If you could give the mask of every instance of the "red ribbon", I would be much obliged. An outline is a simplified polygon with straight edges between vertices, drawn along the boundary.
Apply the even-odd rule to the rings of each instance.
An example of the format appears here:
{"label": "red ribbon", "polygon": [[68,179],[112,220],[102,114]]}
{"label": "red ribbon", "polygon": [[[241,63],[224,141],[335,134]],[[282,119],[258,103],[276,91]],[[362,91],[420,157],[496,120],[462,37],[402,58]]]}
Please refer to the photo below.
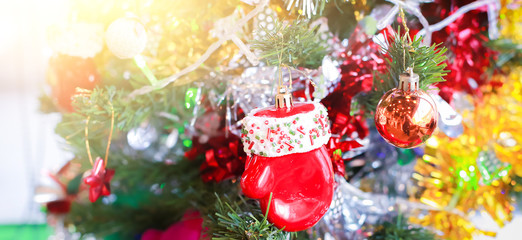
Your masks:
{"label": "red ribbon", "polygon": [[211,181],[220,182],[227,179],[238,178],[243,172],[246,159],[246,154],[244,153],[242,144],[239,138],[231,134],[230,138],[220,137],[215,137],[210,139],[204,144],[198,144],[198,138],[194,139],[194,144],[193,148],[185,153],[185,156],[190,160],[194,160],[198,155],[204,154],[205,160],[200,167],[201,176],[204,182],[209,182]]}
{"label": "red ribbon", "polygon": [[[440,83],[436,85],[441,89],[440,96],[447,101],[451,102],[454,91],[464,91],[477,96],[481,98],[480,86],[488,83],[488,77],[485,72],[491,64],[490,60],[496,58],[497,53],[484,45],[490,40],[484,33],[487,29],[487,7],[468,12],[457,19],[441,31],[434,32],[432,36],[432,42],[437,43],[443,42],[443,46],[447,47],[451,54],[447,54],[448,58],[446,62],[450,71],[445,78],[446,82]],[[428,17],[439,21],[447,17],[456,11],[461,7],[472,1],[446,1],[440,0],[433,3],[427,4],[423,4],[423,14]]]}
{"label": "red ribbon", "polygon": [[338,150],[345,152],[363,146],[355,140],[346,140],[351,138],[356,131],[357,137],[362,139],[369,134],[368,127],[362,115],[362,113],[354,116],[350,116],[351,101],[358,93],[370,91],[373,85],[373,73],[377,71],[383,71],[385,68],[384,60],[379,53],[379,46],[357,29],[350,39],[348,46],[352,47],[339,56],[346,58],[340,67],[341,71],[341,80],[332,93],[321,101],[328,110],[329,117],[332,122],[331,130],[332,136],[327,145],[328,150],[333,156],[334,167],[337,173],[344,174],[344,167],[342,155],[337,152]]}

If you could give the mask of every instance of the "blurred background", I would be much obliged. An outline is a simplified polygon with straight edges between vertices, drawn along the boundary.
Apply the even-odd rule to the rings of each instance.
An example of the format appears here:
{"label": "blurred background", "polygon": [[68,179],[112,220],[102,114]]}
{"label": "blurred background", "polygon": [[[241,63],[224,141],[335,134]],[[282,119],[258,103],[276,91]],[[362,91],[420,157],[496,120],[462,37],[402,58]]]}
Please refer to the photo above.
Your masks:
{"label": "blurred background", "polygon": [[45,215],[40,211],[40,206],[33,201],[34,188],[41,178],[41,172],[45,169],[56,169],[73,156],[61,149],[61,139],[54,134],[54,127],[59,120],[59,114],[43,114],[39,112],[39,97],[44,89],[47,61],[51,53],[46,44],[46,27],[64,19],[67,1],[59,0],[39,1],[35,0],[15,1],[8,1],[0,0],[0,111],[3,115],[0,126],[1,137],[0,138],[0,226],[0,239],[15,239],[2,234],[2,229],[7,230],[5,225],[34,224],[41,224],[45,222]]}

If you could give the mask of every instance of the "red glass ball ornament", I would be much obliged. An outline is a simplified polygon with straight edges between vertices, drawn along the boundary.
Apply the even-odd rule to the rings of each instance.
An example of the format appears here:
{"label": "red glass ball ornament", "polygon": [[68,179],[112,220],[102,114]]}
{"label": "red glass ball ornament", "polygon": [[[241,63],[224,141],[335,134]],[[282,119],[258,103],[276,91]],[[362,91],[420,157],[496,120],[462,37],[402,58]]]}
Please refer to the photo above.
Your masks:
{"label": "red glass ball ornament", "polygon": [[418,88],[418,75],[412,72],[400,75],[399,87],[388,91],[380,100],[376,109],[374,118],[376,127],[381,136],[389,143],[397,147],[404,148],[413,148],[418,146],[425,142],[433,133],[437,125],[438,114],[435,102],[427,93]]}
{"label": "red glass ball ornament", "polygon": [[98,72],[95,64],[92,58],[84,58],[59,54],[51,57],[49,64],[48,81],[51,87],[53,97],[60,108],[65,111],[69,112],[73,112],[72,101],[73,94],[76,94],[76,88],[81,88],[91,90],[97,85],[100,80],[100,76]]}
{"label": "red glass ball ornament", "polygon": [[241,135],[245,151],[249,154],[241,181],[241,187],[245,195],[251,198],[258,199],[263,213],[268,213],[267,219],[277,227],[282,228],[286,231],[299,231],[307,229],[315,225],[323,216],[329,208],[332,200],[334,187],[334,173],[330,157],[325,145],[330,137],[330,122],[325,108],[319,103],[299,103],[290,108],[284,107],[280,108],[272,106],[267,108],[254,110],[243,121],[243,130]]}

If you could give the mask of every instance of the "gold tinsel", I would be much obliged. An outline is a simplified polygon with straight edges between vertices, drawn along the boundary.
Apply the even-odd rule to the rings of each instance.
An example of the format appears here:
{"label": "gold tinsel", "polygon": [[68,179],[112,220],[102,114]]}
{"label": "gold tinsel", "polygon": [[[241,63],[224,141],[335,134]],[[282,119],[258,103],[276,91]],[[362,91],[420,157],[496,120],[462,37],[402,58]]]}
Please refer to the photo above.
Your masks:
{"label": "gold tinsel", "polygon": [[[146,27],[148,40],[146,49],[141,53],[156,77],[160,79],[170,76],[176,73],[197,61],[206,52],[210,45],[220,40],[210,33],[218,20],[229,16],[235,12],[241,17],[255,8],[238,0],[209,1],[205,0],[179,1],[158,0],[154,1],[145,1],[134,0],[126,1],[118,0],[109,2],[101,0],[78,0],[73,2],[71,17],[71,21],[99,23],[107,27],[115,20],[126,16],[136,18]],[[209,72],[216,71],[227,71],[232,58],[239,53],[239,48],[231,41],[226,41],[196,70],[178,80],[174,85],[198,80],[202,81],[208,78]],[[111,52],[106,48],[95,59],[98,66],[108,66],[107,69],[99,69],[103,72],[106,71],[112,81],[123,78],[124,72],[130,72],[135,82],[142,75],[140,70],[130,61],[117,60]],[[245,29],[246,34],[240,33],[236,34],[246,43],[251,37],[249,34],[251,29]],[[135,88],[149,84],[148,81],[142,81],[134,85]]]}
{"label": "gold tinsel", "polygon": [[[463,116],[468,119],[465,123],[465,130],[463,134],[454,140],[442,135],[434,136],[428,140],[423,158],[416,163],[415,172],[413,177],[424,190],[417,200],[440,210],[434,211],[423,217],[411,217],[411,222],[433,227],[442,232],[444,238],[453,239],[471,239],[473,234],[484,234],[491,235],[495,233],[480,230],[471,224],[466,214],[475,214],[477,211],[490,216],[501,227],[512,218],[512,212],[515,208],[511,205],[509,193],[514,187],[510,176],[517,175],[522,177],[522,129],[520,125],[522,121],[522,66],[504,70],[511,72],[507,75],[496,75],[490,80],[497,86],[501,83],[502,87],[493,87],[489,86],[483,89],[484,97],[476,100],[474,110],[463,112]],[[507,170],[492,181],[486,182],[481,174],[477,160],[480,152],[492,150],[501,162],[511,164],[511,170],[508,175]]]}
{"label": "gold tinsel", "polygon": [[[491,134],[494,141],[494,148],[497,155],[502,161],[512,164],[513,168],[513,173],[522,178],[522,130],[521,126],[522,120],[522,66],[516,67],[505,67],[504,70],[510,73],[506,76],[499,75],[492,78],[496,81],[500,82],[504,85],[494,91],[497,93],[491,93],[485,96],[484,103],[484,111],[477,111],[476,117],[481,126],[491,126],[483,128],[482,134]],[[490,127],[493,131],[486,132]]]}
{"label": "gold tinsel", "polygon": [[443,233],[442,239],[450,239],[467,240],[471,240],[473,234],[479,234],[493,237],[497,234],[494,232],[481,230],[476,228],[472,222],[465,217],[458,214],[451,213],[446,211],[429,211],[424,218],[410,218],[410,223],[426,226],[431,226]]}
{"label": "gold tinsel", "polygon": [[502,37],[511,39],[515,43],[522,44],[522,34],[520,34],[522,30],[522,21],[519,20],[522,19],[522,2],[519,0],[501,0],[502,7],[500,11],[500,20],[501,30],[500,30]]}

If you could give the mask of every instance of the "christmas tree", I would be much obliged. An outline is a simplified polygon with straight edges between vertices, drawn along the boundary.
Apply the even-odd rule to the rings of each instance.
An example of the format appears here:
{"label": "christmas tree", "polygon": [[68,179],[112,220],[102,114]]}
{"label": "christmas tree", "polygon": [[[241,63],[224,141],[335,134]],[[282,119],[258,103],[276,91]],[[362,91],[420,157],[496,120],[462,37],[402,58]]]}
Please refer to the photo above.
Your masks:
{"label": "christmas tree", "polygon": [[[469,239],[481,235],[495,236],[495,232],[474,224],[472,217],[476,214],[488,215],[500,228],[511,220],[522,178],[522,73],[521,2],[511,0],[454,1],[309,0],[129,1],[73,0],[67,22],[49,29],[49,44],[53,51],[48,70],[49,92],[40,98],[43,112],[61,112],[62,120],[55,128],[75,157],[50,177],[56,182],[55,196],[43,202],[58,236],[67,239],[94,237],[108,239]],[[38,188],[36,194],[49,194],[49,188]]]}

